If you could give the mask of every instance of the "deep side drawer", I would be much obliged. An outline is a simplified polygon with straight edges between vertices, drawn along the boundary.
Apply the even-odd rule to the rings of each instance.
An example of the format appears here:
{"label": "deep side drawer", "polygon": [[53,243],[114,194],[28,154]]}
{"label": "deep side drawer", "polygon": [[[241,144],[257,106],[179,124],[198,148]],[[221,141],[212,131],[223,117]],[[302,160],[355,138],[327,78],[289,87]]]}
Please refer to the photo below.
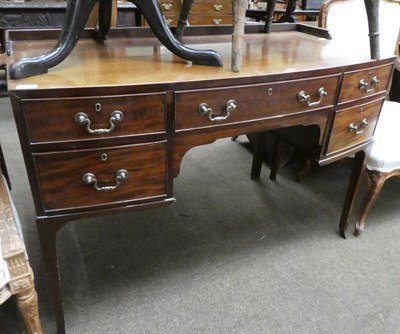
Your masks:
{"label": "deep side drawer", "polygon": [[126,205],[131,201],[144,200],[152,201],[155,197],[166,196],[167,190],[167,142],[161,142],[83,150],[34,154],[33,158],[35,163],[39,189],[41,194],[44,211],[83,208],[120,203]]}

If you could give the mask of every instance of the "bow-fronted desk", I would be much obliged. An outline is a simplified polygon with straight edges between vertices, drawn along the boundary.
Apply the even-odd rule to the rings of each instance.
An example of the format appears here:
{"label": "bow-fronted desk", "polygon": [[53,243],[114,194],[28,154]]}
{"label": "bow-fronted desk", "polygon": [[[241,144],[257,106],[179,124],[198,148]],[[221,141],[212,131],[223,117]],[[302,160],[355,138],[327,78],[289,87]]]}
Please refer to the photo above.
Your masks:
{"label": "bow-fronted desk", "polygon": [[[64,320],[56,250],[56,232],[67,222],[75,219],[166,205],[174,202],[174,178],[178,176],[182,158],[189,149],[195,146],[210,143],[219,138],[297,125],[313,125],[319,129],[315,142],[314,158],[322,165],[355,153],[354,165],[340,220],[340,232],[343,237],[364,163],[364,150],[371,141],[393,67],[394,57],[370,61],[368,45],[365,50],[340,48],[340,43],[300,32],[295,24],[289,30],[264,34],[255,32],[246,34],[243,65],[239,74],[230,71],[231,35],[222,31],[215,35],[205,35],[193,28],[193,35],[185,38],[185,44],[198,49],[212,48],[224,57],[224,67],[195,66],[172,55],[145,29],[115,30],[104,44],[97,44],[92,38],[82,38],[67,60],[43,75],[8,82],[11,99],[37,214],[37,225],[59,332],[64,332]],[[53,32],[25,33],[9,32],[9,63],[19,58],[39,55],[52,48],[58,35]]]}

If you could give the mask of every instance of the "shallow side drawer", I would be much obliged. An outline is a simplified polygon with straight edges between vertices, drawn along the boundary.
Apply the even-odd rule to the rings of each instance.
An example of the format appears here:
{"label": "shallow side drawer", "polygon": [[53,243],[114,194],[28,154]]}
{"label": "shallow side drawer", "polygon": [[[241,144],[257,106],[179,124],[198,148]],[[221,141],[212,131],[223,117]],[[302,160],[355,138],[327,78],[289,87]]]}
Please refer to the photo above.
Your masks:
{"label": "shallow side drawer", "polygon": [[[160,133],[165,131],[165,93],[155,94],[133,95],[101,97],[22,100],[23,111],[29,136],[31,143],[78,140],[128,135],[134,135]],[[86,115],[90,123],[88,131],[87,123],[80,125],[75,120],[78,114],[84,117],[82,113]],[[122,121],[111,121],[116,112],[122,113]],[[115,126],[111,131],[112,122]],[[95,133],[90,133],[91,129]]]}
{"label": "shallow side drawer", "polygon": [[367,69],[349,72],[344,73],[344,76],[338,102],[341,103],[357,99],[378,93],[386,90],[389,78],[392,71],[392,64],[382,66],[369,68]]}

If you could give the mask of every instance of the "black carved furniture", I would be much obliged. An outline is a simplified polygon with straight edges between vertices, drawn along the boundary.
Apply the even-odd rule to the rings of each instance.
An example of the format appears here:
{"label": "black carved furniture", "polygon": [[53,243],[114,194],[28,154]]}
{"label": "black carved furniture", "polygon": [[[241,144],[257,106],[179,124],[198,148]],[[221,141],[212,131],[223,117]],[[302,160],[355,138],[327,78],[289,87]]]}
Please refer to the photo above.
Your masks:
{"label": "black carved furniture", "polygon": [[[64,25],[57,44],[55,48],[44,55],[29,59],[21,59],[10,65],[9,70],[10,77],[16,79],[46,73],[48,69],[53,67],[60,63],[68,56],[75,46],[87,22],[94,5],[99,2],[99,21],[97,38],[100,42],[106,38],[110,28],[111,18],[112,0],[68,0]],[[188,48],[178,41],[171,32],[166,23],[160,10],[157,0],[130,0],[145,17],[153,32],[161,42],[165,46],[176,55],[184,59],[190,60],[195,64],[203,64],[217,66],[222,66],[222,62],[219,54],[211,50],[202,51]],[[184,11],[180,20],[186,22],[188,12]],[[184,4],[189,7],[194,0],[185,0]]]}
{"label": "black carved furniture", "polygon": [[[110,27],[112,0],[68,0],[68,4],[63,28],[56,47],[43,55],[28,59],[28,58],[21,59],[10,65],[9,74],[11,78],[16,79],[46,73],[48,69],[54,67],[65,59],[76,45],[95,4],[99,2],[99,21],[97,39],[102,42],[107,37]],[[179,20],[176,37],[171,33],[159,7],[157,0],[128,0],[134,4],[146,19],[154,34],[171,52],[180,57],[200,65],[222,66],[221,56],[213,50],[197,50],[186,47],[179,40],[183,33],[193,0],[184,0]],[[379,59],[379,25],[378,15],[379,1],[371,0],[364,0],[369,20],[369,32],[371,48],[371,59]],[[232,59],[236,58],[236,54],[241,51],[240,43],[243,32],[244,18],[238,20],[235,16],[246,15],[239,13],[245,6],[246,0],[233,0],[234,14],[234,23]],[[265,32],[270,32],[269,28],[276,0],[270,0],[267,7],[267,16]],[[233,65],[234,71],[241,67]],[[289,10],[293,0],[288,6]]]}

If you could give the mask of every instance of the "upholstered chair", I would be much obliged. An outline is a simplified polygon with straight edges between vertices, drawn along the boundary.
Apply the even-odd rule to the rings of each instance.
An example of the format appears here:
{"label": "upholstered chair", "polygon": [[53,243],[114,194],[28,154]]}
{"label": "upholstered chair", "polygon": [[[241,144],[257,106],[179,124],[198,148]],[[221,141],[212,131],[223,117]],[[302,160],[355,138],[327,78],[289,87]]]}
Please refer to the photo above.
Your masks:
{"label": "upholstered chair", "polygon": [[400,133],[398,130],[398,125],[400,121],[400,103],[385,100],[381,113],[374,135],[374,143],[367,152],[367,173],[369,181],[368,191],[361,207],[356,226],[356,235],[364,230],[364,225],[368,214],[373,204],[377,198],[386,180],[394,176],[400,176]]}

